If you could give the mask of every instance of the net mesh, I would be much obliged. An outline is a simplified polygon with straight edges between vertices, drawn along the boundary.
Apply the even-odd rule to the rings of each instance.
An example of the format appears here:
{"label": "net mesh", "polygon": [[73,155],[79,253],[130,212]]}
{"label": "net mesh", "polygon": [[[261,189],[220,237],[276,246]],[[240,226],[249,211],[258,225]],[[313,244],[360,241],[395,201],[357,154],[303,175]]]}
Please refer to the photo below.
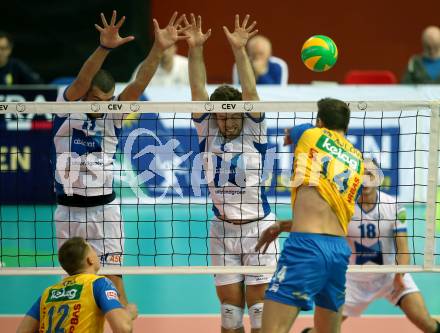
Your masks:
{"label": "net mesh", "polygon": [[[249,265],[242,258],[244,267],[227,267],[213,266],[212,258],[210,223],[214,216],[212,202],[201,163],[203,156],[195,124],[191,119],[191,112],[264,112],[268,132],[260,133],[266,143],[264,162],[258,171],[262,178],[254,185],[264,192],[271,210],[278,220],[291,219],[290,186],[293,157],[291,147],[283,145],[285,129],[301,124],[315,122],[316,103],[309,102],[165,103],[0,103],[0,186],[1,192],[0,223],[0,274],[40,274],[59,271],[57,259],[57,242],[69,237],[56,232],[57,228],[67,231],[70,236],[76,232],[78,223],[89,239],[99,244],[106,254],[103,272],[116,272],[126,274],[169,274],[273,272],[274,267],[262,267],[259,257]],[[378,161],[384,177],[380,190],[395,197],[395,202],[406,209],[407,237],[411,266],[377,265],[351,266],[351,271],[413,271],[438,269],[440,252],[435,227],[437,201],[438,143],[438,106],[422,101],[400,102],[353,102],[349,103],[352,111],[348,139],[367,157],[373,157]],[[56,211],[54,184],[78,188],[72,179],[72,173],[86,170],[87,193],[107,194],[114,190],[117,197],[105,209],[97,212],[92,208],[68,209],[61,213]],[[69,142],[60,144],[66,152],[78,154],[60,158],[60,151],[53,148],[53,135],[60,127],[60,119],[67,119],[68,134],[57,135]],[[241,235],[223,236],[223,242],[237,241],[242,251],[231,255],[244,257],[251,252],[244,244],[249,241],[242,231]],[[239,186],[239,165],[229,165],[224,186]],[[114,226],[102,222],[98,233],[85,221],[113,219],[119,211],[123,222]],[[103,113],[105,119],[111,120],[99,131],[99,121],[84,120],[85,113]],[[386,238],[380,229],[369,233],[372,239]],[[278,254],[288,234],[282,234],[274,254]],[[386,253],[385,249],[374,250],[396,257],[396,252]],[[64,220],[63,228],[55,224],[54,220]],[[123,265],[121,268],[119,252],[123,251]],[[222,255],[223,265],[228,263],[227,255]],[[30,136],[24,132],[29,128],[35,129]],[[259,235],[258,231],[250,241],[255,243]],[[122,114],[126,117],[118,127]],[[111,172],[112,179],[103,180]],[[251,135],[244,130],[241,135]],[[53,172],[54,168],[64,172]]]}

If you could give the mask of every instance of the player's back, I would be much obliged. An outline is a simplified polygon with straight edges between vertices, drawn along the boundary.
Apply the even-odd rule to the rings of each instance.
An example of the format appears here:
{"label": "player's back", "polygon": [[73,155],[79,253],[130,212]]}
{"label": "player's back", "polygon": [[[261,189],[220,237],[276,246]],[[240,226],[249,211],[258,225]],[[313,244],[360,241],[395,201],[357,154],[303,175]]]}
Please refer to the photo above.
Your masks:
{"label": "player's back", "polygon": [[347,226],[353,213],[355,201],[360,189],[363,170],[363,163],[361,154],[341,133],[323,128],[314,127],[309,124],[297,126],[294,130],[293,137],[295,148],[294,171],[292,179],[292,203],[294,214],[294,220],[292,231],[299,232],[338,235],[347,235]]}
{"label": "player's back", "polygon": [[66,278],[59,283],[47,288],[42,295],[40,305],[40,332],[65,332],[88,333],[99,333],[103,332],[104,324],[104,315],[96,303],[94,295],[94,282],[99,279],[104,279],[104,277],[93,274],[77,274],[79,275],[70,276]]}

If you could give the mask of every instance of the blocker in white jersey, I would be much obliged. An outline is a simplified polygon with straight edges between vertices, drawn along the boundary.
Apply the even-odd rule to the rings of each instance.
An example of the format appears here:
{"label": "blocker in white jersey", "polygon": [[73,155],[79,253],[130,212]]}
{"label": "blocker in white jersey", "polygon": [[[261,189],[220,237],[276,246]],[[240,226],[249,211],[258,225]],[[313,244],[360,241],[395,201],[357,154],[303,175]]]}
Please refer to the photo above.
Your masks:
{"label": "blocker in white jersey", "polygon": [[[348,227],[348,239],[353,252],[349,264],[358,265],[393,265],[397,263],[396,235],[406,236],[407,228],[405,208],[399,205],[396,198],[381,191],[377,191],[374,206],[368,211],[364,211],[360,204],[356,204],[355,213]],[[396,306],[401,298],[405,295],[419,291],[410,274],[404,274],[403,279],[404,289],[398,292],[394,292],[394,281],[395,273],[347,273],[346,299],[343,311],[345,316],[360,316],[367,306],[376,299],[385,298]]]}
{"label": "blocker in white jersey", "polygon": [[[122,127],[123,114],[104,114],[99,118],[93,118],[86,114],[66,114],[55,115],[53,131],[54,137],[54,147],[53,164],[55,175],[55,188],[58,206],[55,212],[56,230],[59,248],[68,239],[74,236],[84,237],[94,248],[100,257],[102,264],[121,265],[124,242],[124,228],[119,203],[113,190],[114,160]],[[57,101],[67,101],[63,93],[58,96]]]}
{"label": "blocker in white jersey", "polygon": [[216,217],[224,220],[241,222],[262,219],[270,214],[270,206],[265,195],[262,177],[267,144],[266,124],[263,113],[258,120],[248,113],[238,115],[243,117],[242,132],[235,138],[229,141],[220,133],[215,114],[205,114],[193,120],[199,136],[200,151],[205,153],[204,164],[205,175],[213,203],[213,210]]}
{"label": "blocker in white jersey", "polygon": [[[398,233],[407,233],[406,211],[404,207],[398,204],[396,198],[384,192],[377,191],[376,201],[372,209],[368,211],[364,211],[358,203],[355,207],[355,211],[351,221],[348,227],[348,238],[353,254],[350,259],[350,264],[355,265],[362,265],[366,264],[379,265],[392,265],[396,264],[396,256],[395,235]],[[371,277],[363,273],[352,275],[359,279],[370,280]]]}
{"label": "blocker in white jersey", "polygon": [[[123,114],[103,114],[101,118],[92,118],[87,114],[66,114],[56,114],[53,128],[55,152],[56,182],[55,186],[57,195],[66,195],[70,196],[74,194],[88,197],[108,195],[113,193],[114,158],[116,153],[122,126]],[[68,102],[61,92],[56,100],[62,102]]]}
{"label": "blocker in white jersey", "polygon": [[[278,242],[272,243],[266,254],[260,254],[254,250],[256,242],[263,231],[276,221],[275,216],[271,213],[270,206],[265,195],[262,177],[267,143],[266,124],[263,113],[258,119],[249,114],[238,114],[243,117],[243,125],[241,133],[234,139],[228,140],[220,133],[215,114],[204,114],[199,118],[193,119],[198,133],[201,152],[205,153],[204,165],[205,175],[213,203],[213,209],[215,216],[211,223],[210,234],[210,242],[212,261],[213,265],[224,266],[258,265],[263,266],[276,265]],[[269,283],[272,274],[248,275],[230,275],[216,275],[215,280],[217,286],[236,283],[244,280],[247,285]]]}

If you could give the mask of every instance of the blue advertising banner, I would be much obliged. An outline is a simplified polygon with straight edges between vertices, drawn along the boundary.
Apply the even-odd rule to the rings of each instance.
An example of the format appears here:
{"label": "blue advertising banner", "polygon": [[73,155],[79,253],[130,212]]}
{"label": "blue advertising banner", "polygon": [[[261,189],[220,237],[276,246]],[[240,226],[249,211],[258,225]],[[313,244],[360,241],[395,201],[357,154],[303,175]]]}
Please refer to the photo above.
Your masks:
{"label": "blue advertising banner", "polygon": [[[50,166],[51,141],[51,133],[52,123],[50,114],[16,114],[14,109],[11,113],[1,114],[0,119],[0,204],[48,204],[54,202],[53,189],[53,179]],[[0,102],[45,101],[55,101],[59,89],[54,86],[34,86],[32,87],[0,87]]]}

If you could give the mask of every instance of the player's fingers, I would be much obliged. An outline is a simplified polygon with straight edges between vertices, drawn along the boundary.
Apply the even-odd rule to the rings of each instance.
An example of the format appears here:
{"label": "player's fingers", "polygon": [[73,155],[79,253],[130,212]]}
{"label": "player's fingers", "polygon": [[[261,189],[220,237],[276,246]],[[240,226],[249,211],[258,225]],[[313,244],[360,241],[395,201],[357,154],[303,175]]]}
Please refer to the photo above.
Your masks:
{"label": "player's fingers", "polygon": [[263,244],[262,238],[260,238],[260,240],[259,238],[255,247],[255,251],[256,251],[258,252],[262,246]]}
{"label": "player's fingers", "polygon": [[189,23],[185,14],[183,14],[183,21],[185,25],[186,26],[190,26],[190,23]]}
{"label": "player's fingers", "polygon": [[240,27],[239,22],[239,16],[237,13],[235,16],[235,28],[238,29]]}
{"label": "player's fingers", "polygon": [[133,36],[128,36],[126,37],[121,39],[122,44],[124,44],[132,41],[136,38]]}
{"label": "player's fingers", "polygon": [[177,29],[182,22],[183,20],[183,15],[181,15],[174,24],[174,25]]}
{"label": "player's fingers", "polygon": [[153,23],[155,30],[156,31],[160,30],[159,25],[156,19],[153,19]]}
{"label": "player's fingers", "polygon": [[104,28],[108,26],[108,24],[105,17],[103,13],[100,14],[101,18]]}
{"label": "player's fingers", "polygon": [[177,33],[180,34],[192,28],[192,26],[188,26],[181,28],[177,29]]}
{"label": "player's fingers", "polygon": [[200,15],[198,15],[197,20],[197,26],[201,32],[202,29],[202,19]]}
{"label": "player's fingers", "polygon": [[121,27],[125,21],[126,17],[124,15],[117,23],[115,27],[119,29]]}
{"label": "player's fingers", "polygon": [[250,15],[248,14],[247,14],[244,19],[242,24],[242,28],[245,29],[249,19]]}
{"label": "player's fingers", "polygon": [[197,26],[195,16],[192,12],[190,15],[191,17],[191,24],[195,26]]}
{"label": "player's fingers", "polygon": [[170,20],[168,25],[173,26],[178,14],[177,10],[176,12],[174,12]]}
{"label": "player's fingers", "polygon": [[114,26],[116,22],[116,14],[117,16],[116,10],[113,10],[111,20],[110,25]]}
{"label": "player's fingers", "polygon": [[206,32],[205,36],[207,40],[211,35],[211,29],[210,29]]}
{"label": "player's fingers", "polygon": [[231,34],[227,27],[225,26],[223,26],[223,29],[226,35],[229,36]]}
{"label": "player's fingers", "polygon": [[245,30],[248,32],[252,31],[255,26],[256,26],[257,22],[255,21]]}
{"label": "player's fingers", "polygon": [[270,244],[269,240],[268,242],[266,242],[265,246],[262,252],[264,255],[266,253],[268,248]]}
{"label": "player's fingers", "polygon": [[95,23],[95,27],[100,33],[104,31],[104,29],[98,25],[96,24]]}
{"label": "player's fingers", "polygon": [[258,33],[258,29],[255,30],[251,32],[249,32],[249,38],[251,38],[257,34]]}
{"label": "player's fingers", "polygon": [[185,40],[190,38],[190,36],[179,36],[178,35],[177,40]]}

